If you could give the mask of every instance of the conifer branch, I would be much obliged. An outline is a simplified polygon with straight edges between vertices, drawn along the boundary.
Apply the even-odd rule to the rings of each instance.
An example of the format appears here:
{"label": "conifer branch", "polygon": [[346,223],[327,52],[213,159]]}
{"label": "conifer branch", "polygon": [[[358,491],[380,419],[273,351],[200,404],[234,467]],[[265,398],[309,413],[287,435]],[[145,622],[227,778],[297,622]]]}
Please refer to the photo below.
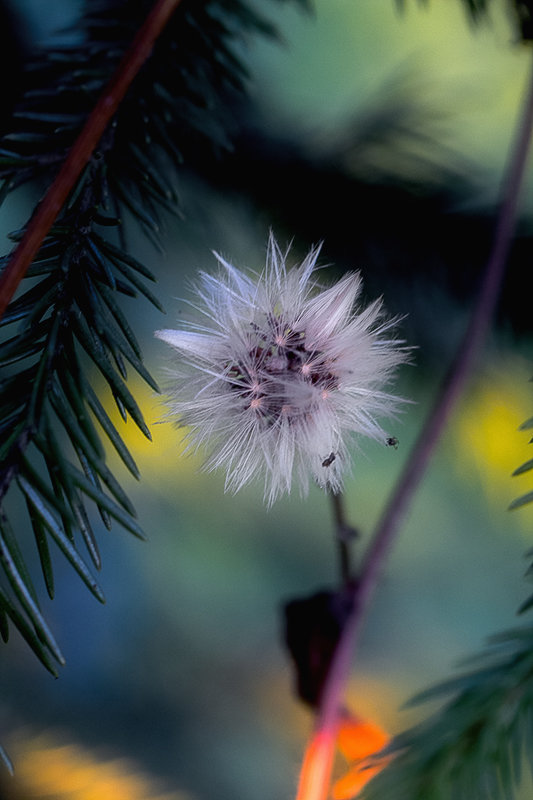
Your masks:
{"label": "conifer branch", "polygon": [[[91,384],[89,373],[96,370],[124,420],[129,416],[148,439],[151,435],[127,383],[130,367],[157,392],[157,386],[143,364],[141,349],[122,306],[122,299],[142,295],[161,310],[159,302],[146,284],[156,277],[126,250],[120,217],[126,208],[155,245],[160,245],[159,215],[162,210],[178,213],[179,207],[173,180],[182,163],[214,148],[228,147],[227,99],[245,93],[246,70],[234,51],[234,41],[250,30],[273,36],[276,29],[240,0],[183,1],[177,15],[178,0],[158,0],[147,19],[144,15],[148,1],[132,4],[123,0],[88,0],[78,42],[39,52],[26,68],[26,89],[13,112],[12,127],[0,140],[0,199],[28,181],[47,182],[52,188],[26,230],[10,234],[18,246],[2,286],[12,292],[25,270],[32,283],[5,310],[0,327],[15,332],[3,340],[0,351],[0,502],[12,491],[25,506],[49,597],[55,594],[51,540],[99,601],[104,596],[91,571],[101,566],[91,509],[94,505],[106,528],[117,522],[134,536],[143,537],[133,506],[106,463],[105,440],[111,444],[132,476],[140,477],[135,462]],[[52,675],[64,659],[39,609],[38,596],[6,512],[0,511],[0,636],[7,641],[12,623]],[[92,566],[79,554],[79,538]]]}
{"label": "conifer branch", "polygon": [[476,357],[488,331],[494,312],[505,269],[505,262],[511,243],[516,221],[518,202],[528,156],[533,127],[533,66],[523,104],[522,117],[518,124],[516,140],[512,150],[502,194],[502,202],[492,247],[475,307],[472,312],[469,324],[454,361],[410,455],[405,468],[386,506],[366,553],[353,589],[353,609],[342,634],[330,667],[317,716],[314,739],[321,742],[320,765],[315,765],[321,779],[316,783],[322,787],[319,793],[298,795],[298,800],[325,800],[330,781],[339,715],[355,646],[362,628],[365,612],[376,588],[380,570],[396,536],[412,499],[425,473],[430,459],[457,400],[464,386]]}
{"label": "conifer branch", "polygon": [[[505,0],[510,15],[522,41],[526,42],[533,40],[533,5],[532,0]],[[489,10],[492,0],[461,0],[466,12],[474,24],[489,17]],[[396,0],[397,4],[402,10],[406,4],[407,0]],[[419,0],[419,4],[427,4],[428,0]]]}
{"label": "conifer branch", "polygon": [[520,784],[524,753],[530,753],[533,746],[533,629],[532,624],[492,637],[485,651],[468,662],[472,669],[417,695],[410,705],[436,700],[445,701],[443,706],[425,720],[396,737],[384,752],[393,756],[390,766],[370,782],[363,793],[365,800],[379,800],[392,795],[397,800],[510,800],[514,795],[514,787]]}
{"label": "conifer branch", "polygon": [[56,177],[29,223],[24,235],[0,277],[0,320],[19,285],[49,230],[63,206],[133,80],[151,52],[155,41],[181,0],[157,0],[112,78],[94,108]]}
{"label": "conifer branch", "polygon": [[[518,497],[509,505],[509,510],[512,510],[520,508],[524,505],[533,502],[533,491],[530,491],[525,494]],[[513,471],[512,476],[517,476],[533,470],[533,459],[529,459]],[[524,421],[520,426],[520,431],[533,429],[533,416]],[[524,603],[523,610],[532,606],[533,606],[533,597]],[[533,443],[533,438],[529,440],[529,444]]]}

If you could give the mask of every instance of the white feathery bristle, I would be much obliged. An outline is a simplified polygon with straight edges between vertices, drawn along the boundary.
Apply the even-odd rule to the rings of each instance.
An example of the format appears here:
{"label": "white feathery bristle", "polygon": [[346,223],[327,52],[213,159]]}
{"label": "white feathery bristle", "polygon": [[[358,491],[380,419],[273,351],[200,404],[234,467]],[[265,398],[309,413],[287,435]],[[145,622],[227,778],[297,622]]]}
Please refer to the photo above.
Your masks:
{"label": "white feathery bristle", "polygon": [[265,479],[265,499],[269,505],[296,482],[305,494],[310,478],[325,489],[336,493],[342,489],[343,476],[350,467],[349,444],[360,435],[384,441],[388,438],[379,420],[394,415],[400,400],[384,391],[397,367],[408,360],[408,348],[391,338],[391,330],[397,321],[384,318],[380,299],[362,310],[355,305],[362,287],[360,273],[349,273],[329,288],[321,288],[313,278],[320,247],[313,248],[299,267],[287,268],[287,258],[271,234],[269,241],[266,268],[260,276],[246,275],[215,252],[220,268],[217,275],[200,274],[196,299],[190,303],[201,315],[200,321],[189,323],[186,330],[161,330],[155,334],[174,349],[176,357],[168,393],[169,417],[189,429],[190,444],[208,449],[206,469],[225,469],[227,490],[234,492],[260,475]]}

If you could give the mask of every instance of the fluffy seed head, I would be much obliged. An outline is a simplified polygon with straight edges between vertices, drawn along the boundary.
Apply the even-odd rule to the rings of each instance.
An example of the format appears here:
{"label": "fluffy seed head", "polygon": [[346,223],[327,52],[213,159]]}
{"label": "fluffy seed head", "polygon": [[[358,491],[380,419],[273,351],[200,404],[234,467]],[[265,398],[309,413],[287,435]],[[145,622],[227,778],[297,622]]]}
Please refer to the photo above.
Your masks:
{"label": "fluffy seed head", "polygon": [[289,492],[294,479],[306,493],[310,476],[322,487],[337,493],[342,487],[342,478],[349,465],[348,446],[358,434],[385,441],[387,436],[378,420],[393,414],[399,399],[383,391],[399,363],[407,361],[407,350],[390,336],[396,321],[384,318],[380,299],[363,309],[355,306],[362,287],[359,273],[349,273],[329,288],[322,288],[313,277],[320,247],[313,248],[301,264],[287,269],[287,256],[270,235],[266,266],[261,275],[246,275],[215,253],[220,268],[216,275],[201,273],[192,306],[201,317],[182,330],[158,330],[155,335],[173,347],[177,358],[171,371],[168,398],[169,417],[189,428],[190,445],[208,448],[207,469],[225,468],[227,489],[234,492],[258,475],[265,476],[265,498],[270,505],[283,491]]}

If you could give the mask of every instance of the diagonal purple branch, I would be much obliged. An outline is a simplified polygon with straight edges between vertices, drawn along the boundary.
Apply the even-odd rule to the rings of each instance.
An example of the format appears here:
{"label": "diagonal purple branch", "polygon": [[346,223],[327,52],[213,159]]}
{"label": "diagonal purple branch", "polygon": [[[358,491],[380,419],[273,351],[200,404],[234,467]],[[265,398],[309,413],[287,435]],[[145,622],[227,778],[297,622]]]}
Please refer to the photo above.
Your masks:
{"label": "diagonal purple branch", "polygon": [[[487,263],[478,297],[465,334],[432,408],[409,457],[405,468],[385,508],[364,558],[354,590],[354,609],[346,625],[336,651],[324,689],[315,727],[315,735],[328,742],[332,752],[322,754],[324,769],[331,770],[336,728],[355,647],[362,627],[365,612],[377,584],[380,570],[394,540],[452,410],[464,386],[478,352],[487,334],[493,317],[505,270],[505,265],[516,223],[518,201],[524,178],[533,127],[533,68],[523,103],[522,117],[518,125],[516,138],[507,169],[502,194],[502,203],[496,226],[492,249]],[[312,800],[325,800],[325,795],[317,791]]]}

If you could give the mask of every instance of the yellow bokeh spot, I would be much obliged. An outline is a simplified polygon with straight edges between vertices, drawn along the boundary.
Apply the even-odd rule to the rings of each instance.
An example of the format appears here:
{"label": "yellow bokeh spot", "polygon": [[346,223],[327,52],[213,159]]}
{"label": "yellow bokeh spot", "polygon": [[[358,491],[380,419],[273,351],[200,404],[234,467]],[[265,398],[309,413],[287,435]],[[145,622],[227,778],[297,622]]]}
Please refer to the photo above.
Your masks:
{"label": "yellow bokeh spot", "polygon": [[[505,365],[485,374],[464,398],[449,430],[455,467],[459,475],[469,480],[473,478],[479,481],[489,500],[504,508],[513,500],[533,489],[533,471],[512,477],[512,473],[521,465],[533,457],[533,445],[529,444],[533,431],[519,430],[521,424],[533,415],[533,387],[529,381],[533,368],[518,359],[514,359]],[[529,526],[531,522],[531,507],[525,506],[517,515],[524,514]]]}
{"label": "yellow bokeh spot", "polygon": [[[187,429],[178,427],[171,422],[164,420],[166,412],[162,397],[158,395],[138,377],[132,376],[127,385],[141,411],[152,437],[151,441],[142,433],[129,415],[125,423],[106,385],[96,387],[101,402],[119,434],[136,462],[144,482],[151,485],[157,484],[166,485],[174,484],[179,476],[180,484],[196,477],[203,460],[201,456],[191,451],[185,452],[187,445],[186,439]],[[104,434],[102,437],[109,459],[115,461],[115,449]]]}
{"label": "yellow bokeh spot", "polygon": [[20,735],[8,746],[16,772],[0,785],[2,800],[190,800],[190,796],[183,793],[162,791],[150,777],[142,773],[135,764],[124,759],[103,760],[90,751],[75,744],[60,744],[53,736],[43,735],[36,737]]}

